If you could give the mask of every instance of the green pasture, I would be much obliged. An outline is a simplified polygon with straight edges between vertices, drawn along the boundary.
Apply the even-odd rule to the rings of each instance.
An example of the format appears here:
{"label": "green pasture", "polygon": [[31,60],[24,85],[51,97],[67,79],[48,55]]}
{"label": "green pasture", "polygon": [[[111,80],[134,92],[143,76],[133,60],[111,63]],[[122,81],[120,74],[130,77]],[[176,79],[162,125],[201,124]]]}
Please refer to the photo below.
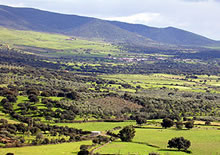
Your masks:
{"label": "green pasture", "polygon": [[55,125],[63,126],[74,127],[72,128],[82,129],[86,131],[104,131],[113,129],[113,128],[121,126],[122,127],[129,125],[134,125],[137,123],[133,121],[128,121],[130,122],[95,122],[79,123],[56,123]]}
{"label": "green pasture", "polygon": [[[0,107],[0,119],[5,119],[9,122],[7,123],[13,123],[11,124],[16,123],[17,123],[19,122],[12,119],[11,118],[9,114],[6,114],[1,111],[3,109],[1,105]],[[0,101],[5,97],[0,96]]]}
{"label": "green pasture", "polygon": [[[17,111],[17,112],[21,112],[19,108],[21,108],[17,105],[20,103],[30,103],[28,97],[26,96],[17,96],[17,100],[16,103],[13,103],[13,109]],[[3,118],[9,121],[9,123],[17,123],[19,122],[15,120],[10,117],[9,114],[5,114],[1,112],[2,108],[2,106],[0,106],[0,116],[1,116],[0,118]],[[38,97],[40,102],[36,103],[32,103],[30,104],[38,107],[38,109],[47,109],[46,105],[41,103],[41,101],[42,97],[40,96]],[[62,97],[47,97],[47,98],[55,101],[59,101],[64,98]],[[47,120],[46,121],[44,117],[34,117],[36,118],[40,118],[42,122],[46,123],[50,123],[51,122]],[[5,97],[0,96],[0,101]],[[51,109],[55,111],[58,108],[53,108]],[[28,116],[32,117],[34,115],[29,114],[31,115],[25,115]]]}
{"label": "green pasture", "polygon": [[55,50],[56,52],[51,54],[53,54],[60,55],[58,54],[66,55],[73,54],[79,51],[82,52],[88,52],[86,53],[92,52],[96,54],[98,53],[101,54],[105,54],[106,56],[105,52],[109,52],[115,53],[113,52],[120,51],[116,47],[108,43],[100,42],[89,41],[76,38],[73,39],[69,36],[62,35],[56,34],[43,33],[30,31],[24,31],[8,29],[4,28],[0,28],[0,34],[1,38],[4,38],[4,40],[0,40],[0,43],[7,44],[11,47],[16,47],[24,49],[27,48],[32,48],[36,50],[36,48],[40,48],[38,50],[42,52],[42,51],[46,52],[49,50]]}
{"label": "green pasture", "polygon": [[[215,87],[220,85],[218,79],[220,79],[220,76],[208,76],[204,75],[200,76],[199,75],[197,79],[189,79],[185,80],[185,76],[183,75],[162,74],[144,74],[146,75],[140,74],[116,74],[112,75],[101,75],[101,77],[105,79],[119,81],[117,82],[127,83],[135,87],[138,86],[142,86],[140,87],[145,89],[154,88],[160,88],[165,87],[171,89],[178,89],[183,91],[204,92],[207,87]],[[219,93],[219,91],[214,89],[210,88],[212,92]],[[116,84],[115,85],[111,85],[111,87],[116,88],[118,88]],[[131,88],[129,92],[134,92]]]}
{"label": "green pasture", "polygon": [[49,145],[35,146],[31,146],[16,148],[1,148],[0,151],[0,155],[4,155],[9,152],[13,153],[16,155],[52,155],[71,155],[75,154],[75,155],[79,152],[81,144],[82,145],[90,145],[93,143],[90,141],[84,141],[80,142],[69,143],[57,144]]}
{"label": "green pasture", "polygon": [[146,155],[151,152],[156,152],[157,149],[146,145],[134,143],[127,142],[123,142],[117,141],[118,142],[113,142],[96,151],[97,152],[101,154],[121,154],[125,155],[132,154],[142,155]]}
{"label": "green pasture", "polygon": [[128,154],[128,153],[144,155],[144,154],[152,152],[157,152],[161,154],[187,154],[187,153],[176,151],[178,150],[172,149],[168,149],[167,146],[168,140],[169,140],[175,137],[181,137],[181,136],[191,141],[191,147],[188,149],[193,152],[191,153],[196,155],[219,154],[220,152],[220,133],[217,129],[216,127],[212,128],[201,127],[199,128],[194,128],[190,130],[177,130],[173,128],[171,129],[162,129],[152,128],[148,127],[150,128],[140,129],[135,129],[136,131],[136,135],[132,142],[128,143],[120,142],[121,141],[114,142],[104,147],[99,150],[97,150],[97,152],[102,153],[115,153]]}

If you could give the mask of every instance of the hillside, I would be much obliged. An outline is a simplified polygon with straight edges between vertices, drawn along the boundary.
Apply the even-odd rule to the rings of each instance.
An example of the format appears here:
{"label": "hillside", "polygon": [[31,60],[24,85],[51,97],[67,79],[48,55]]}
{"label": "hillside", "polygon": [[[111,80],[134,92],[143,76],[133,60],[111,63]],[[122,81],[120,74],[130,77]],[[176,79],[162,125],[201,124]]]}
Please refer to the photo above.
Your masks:
{"label": "hillside", "polygon": [[38,10],[37,9],[23,8],[16,8],[4,6],[0,6],[0,25],[4,27],[9,28],[21,30],[27,30],[44,32],[57,33],[63,34],[71,36],[76,36],[88,39],[93,39],[106,40],[112,42],[118,42],[137,43],[135,44],[141,43],[145,43],[152,42],[151,40],[137,34],[124,30],[105,21],[93,18],[84,17],[72,15],[67,15]]}
{"label": "hillside", "polygon": [[121,22],[107,21],[94,18],[78,16],[74,15],[68,15],[56,13],[29,8],[17,8],[0,5],[0,26],[8,28],[16,29],[21,30],[28,30],[44,32],[57,33],[63,34],[71,36],[76,36],[88,39],[95,39],[104,40],[109,42],[124,43],[156,47],[160,44],[156,42],[168,44],[182,45],[186,45],[207,46],[219,45],[219,42],[215,41],[199,35],[172,27],[164,28],[158,28],[150,27],[143,25],[123,23]]}
{"label": "hillside", "polygon": [[4,44],[6,44],[11,48],[15,48],[26,51],[29,53],[36,53],[41,55],[54,56],[64,56],[77,55],[85,53],[87,51],[88,54],[95,54],[106,53],[106,55],[110,53],[118,53],[119,51],[118,47],[112,45],[108,43],[95,41],[90,41],[68,36],[59,34],[53,34],[40,32],[26,31],[17,30],[2,28],[0,26],[0,44],[6,45]]}
{"label": "hillside", "polygon": [[210,45],[219,45],[220,43],[217,41],[212,40],[203,36],[192,33],[187,31],[172,27],[163,28],[159,28],[151,27],[143,25],[137,24],[130,24],[121,22],[113,21],[112,24],[121,28],[140,35],[151,39],[155,41],[165,43],[179,45],[195,45],[199,46]]}
{"label": "hillside", "polygon": [[112,154],[138,154],[143,155],[174,154],[197,155],[218,154],[220,149],[220,46],[218,42],[196,34],[172,27],[164,28],[156,28],[147,26],[72,15],[66,15],[29,8],[15,8],[0,5],[0,154],[9,155],[58,155],[62,154],[69,155],[92,154],[97,155]]}

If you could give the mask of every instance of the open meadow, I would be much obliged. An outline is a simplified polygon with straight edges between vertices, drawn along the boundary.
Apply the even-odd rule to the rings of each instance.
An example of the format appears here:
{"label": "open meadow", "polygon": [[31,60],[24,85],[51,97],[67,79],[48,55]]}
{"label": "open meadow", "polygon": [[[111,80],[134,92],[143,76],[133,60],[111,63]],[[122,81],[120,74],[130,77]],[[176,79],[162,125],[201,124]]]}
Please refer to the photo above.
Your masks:
{"label": "open meadow", "polygon": [[[182,91],[195,92],[206,92],[208,87],[210,92],[215,93],[220,93],[220,89],[219,88],[218,89],[220,76],[219,76],[197,75],[196,78],[190,77],[191,76],[188,77],[184,75],[160,74],[149,74],[145,75],[141,74],[125,74],[105,75],[100,76],[105,79],[114,80],[121,82],[127,83],[134,87],[133,89],[128,89],[126,90],[130,92],[134,92],[136,87],[137,88],[149,89],[152,88],[163,88],[174,89]],[[126,91],[125,89],[119,87],[120,85],[115,84],[111,84],[111,88],[114,88],[120,91]]]}
{"label": "open meadow", "polygon": [[113,142],[109,144],[98,150],[96,151],[102,154],[110,153],[111,154],[137,154],[142,155],[153,152],[157,152],[161,154],[161,155],[165,155],[170,154],[170,155],[181,154],[189,154],[184,152],[178,151],[175,149],[171,149],[167,148],[167,141],[175,137],[183,137],[191,141],[191,146],[188,150],[193,154],[197,155],[206,154],[219,154],[220,152],[220,133],[217,129],[217,127],[210,127],[198,126],[190,130],[185,129],[181,130],[177,130],[173,128],[169,129],[160,129],[152,127],[147,127],[146,125],[146,128],[136,128],[136,135],[132,141],[133,142],[123,142],[119,141]]}
{"label": "open meadow", "polygon": [[3,39],[4,37],[4,41],[0,41],[0,43],[5,44],[6,44],[11,48],[17,48],[25,51],[29,53],[34,52],[40,52],[40,54],[45,55],[57,56],[63,55],[61,56],[72,55],[77,55],[81,54],[84,55],[93,54],[97,56],[98,55],[103,55],[107,56],[106,52],[111,53],[118,52],[119,50],[117,47],[112,45],[108,43],[95,41],[90,41],[77,38],[71,38],[73,37],[57,34],[45,33],[29,31],[13,30],[12,29],[0,28],[0,34]]}
{"label": "open meadow", "polygon": [[86,131],[105,131],[110,130],[116,127],[122,127],[130,125],[135,125],[135,122],[134,121],[130,121],[128,122],[95,122],[79,123],[58,123],[55,125],[62,126],[66,126],[75,128],[80,129],[82,129]]}
{"label": "open meadow", "polygon": [[[177,155],[190,154],[185,152],[174,149],[167,148],[167,141],[175,137],[183,137],[191,141],[191,146],[188,150],[194,155],[209,154],[220,154],[220,137],[219,126],[212,126],[196,125],[193,129],[189,130],[186,129],[178,130],[174,128],[164,129],[159,126],[149,125],[144,125],[139,128],[135,128],[136,133],[134,139],[130,142],[122,142],[119,139],[104,146],[99,148],[94,152],[104,154],[121,154],[126,155],[128,154],[145,155],[152,152],[156,152],[162,155]],[[52,145],[32,146],[13,148],[0,148],[0,155],[4,155],[8,152],[12,152],[18,155],[26,155],[30,154],[37,155],[42,153],[46,155],[73,154],[77,154],[81,145],[90,145],[93,143],[90,141],[80,141],[82,142],[67,143]],[[101,133],[105,134],[104,130],[109,130],[119,126],[131,125],[135,125],[135,122],[114,123],[106,122],[96,122],[92,123],[84,123],[60,124],[56,125],[67,125],[70,127],[74,127],[79,128],[85,130],[104,131]],[[161,122],[156,120],[155,120],[157,122]],[[91,149],[96,148],[97,146]],[[114,132],[117,133],[117,131]]]}
{"label": "open meadow", "polygon": [[16,148],[1,148],[0,151],[0,155],[4,155],[9,152],[13,153],[16,155],[52,155],[77,155],[78,151],[79,152],[81,144],[82,145],[90,145],[93,143],[90,141],[84,141],[80,142],[68,143],[49,145],[35,146],[31,146]]}

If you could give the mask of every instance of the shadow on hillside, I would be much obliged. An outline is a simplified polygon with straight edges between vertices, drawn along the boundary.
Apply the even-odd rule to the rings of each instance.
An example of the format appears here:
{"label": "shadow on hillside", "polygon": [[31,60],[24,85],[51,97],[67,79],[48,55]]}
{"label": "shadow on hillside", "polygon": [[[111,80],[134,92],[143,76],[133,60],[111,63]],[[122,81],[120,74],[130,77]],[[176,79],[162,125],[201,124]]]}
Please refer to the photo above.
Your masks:
{"label": "shadow on hillside", "polygon": [[186,151],[184,150],[179,150],[167,149],[160,149],[157,151],[163,151],[176,152],[184,152],[190,154],[193,152],[187,150]]}

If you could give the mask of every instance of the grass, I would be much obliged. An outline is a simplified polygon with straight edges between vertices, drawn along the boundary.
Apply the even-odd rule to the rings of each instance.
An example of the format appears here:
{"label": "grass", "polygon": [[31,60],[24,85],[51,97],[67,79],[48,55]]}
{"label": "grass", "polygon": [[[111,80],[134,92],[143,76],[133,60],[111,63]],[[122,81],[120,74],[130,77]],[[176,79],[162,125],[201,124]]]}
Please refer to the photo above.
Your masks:
{"label": "grass", "polygon": [[[147,129],[136,129],[136,135],[132,142],[130,143],[119,142],[114,142],[104,147],[97,151],[97,152],[102,153],[114,153],[129,154],[127,153],[145,154],[151,152],[158,152],[161,154],[185,154],[187,153],[180,152],[174,149],[168,149],[167,146],[168,140],[169,140],[175,137],[179,137],[183,136],[185,138],[190,140],[191,142],[191,147],[188,149],[193,152],[192,153],[196,155],[200,155],[205,154],[203,155],[212,154],[216,154],[220,153],[220,132],[216,130],[218,129],[216,128],[206,128],[202,127],[198,128],[194,128],[191,130],[177,130],[172,128],[172,129],[156,129],[151,128]],[[160,148],[153,147],[151,146],[157,146]]]}
{"label": "grass", "polygon": [[[89,41],[76,38],[77,39],[70,40],[72,39],[68,36],[56,34],[43,33],[30,31],[24,31],[8,29],[4,28],[0,28],[0,37],[5,39],[0,40],[0,43],[7,44],[10,46],[8,47],[14,47],[22,49],[32,49],[43,52],[42,53],[42,55],[45,51],[47,54],[64,55],[71,55],[78,54],[77,52],[83,53],[86,54],[86,52],[90,53],[90,52],[96,55],[107,55],[106,52],[114,54],[114,52],[118,52],[119,50],[118,48],[108,43],[100,42]],[[53,53],[48,53],[48,50],[54,50]]]}
{"label": "grass", "polygon": [[14,103],[13,106],[14,109],[18,109],[19,107],[16,105],[20,103],[24,103],[30,100],[28,98],[27,96],[17,96],[17,100],[15,105]]}
{"label": "grass", "polygon": [[81,142],[67,143],[52,145],[33,146],[29,147],[13,148],[1,148],[0,151],[0,155],[4,155],[9,152],[13,153],[16,155],[51,155],[71,155],[76,154],[78,153],[80,149],[79,149],[81,145],[90,145],[93,143],[90,141],[83,141]]}
{"label": "grass", "polygon": [[[197,79],[191,79],[185,80],[185,76],[183,75],[162,74],[151,74],[147,75],[137,74],[116,74],[114,75],[102,75],[101,77],[105,79],[114,80],[124,83],[127,83],[135,87],[138,86],[142,86],[140,87],[145,89],[154,88],[160,88],[165,87],[171,89],[178,89],[184,91],[201,92],[205,92],[205,88],[206,90],[208,86],[212,93],[220,93],[219,91],[213,88],[220,85],[218,80],[220,76],[209,76],[211,77],[205,76],[200,76],[199,75]],[[131,90],[123,90],[132,92],[136,91],[133,89],[129,89]],[[111,85],[111,87],[117,88],[117,86],[115,85]],[[205,83],[203,82],[206,81]]]}
{"label": "grass", "polygon": [[72,128],[82,129],[88,131],[103,131],[110,130],[114,128],[119,126],[123,127],[124,126],[137,124],[136,123],[132,121],[130,122],[95,122],[79,123],[58,123],[55,125],[63,126],[74,127]]}
{"label": "grass", "polygon": [[113,142],[108,145],[107,145],[101,149],[95,152],[97,152],[101,154],[108,154],[106,153],[111,154],[140,154],[141,151],[141,154],[146,154],[146,155],[151,152],[156,152],[156,149],[145,145],[135,143],[123,142]]}

